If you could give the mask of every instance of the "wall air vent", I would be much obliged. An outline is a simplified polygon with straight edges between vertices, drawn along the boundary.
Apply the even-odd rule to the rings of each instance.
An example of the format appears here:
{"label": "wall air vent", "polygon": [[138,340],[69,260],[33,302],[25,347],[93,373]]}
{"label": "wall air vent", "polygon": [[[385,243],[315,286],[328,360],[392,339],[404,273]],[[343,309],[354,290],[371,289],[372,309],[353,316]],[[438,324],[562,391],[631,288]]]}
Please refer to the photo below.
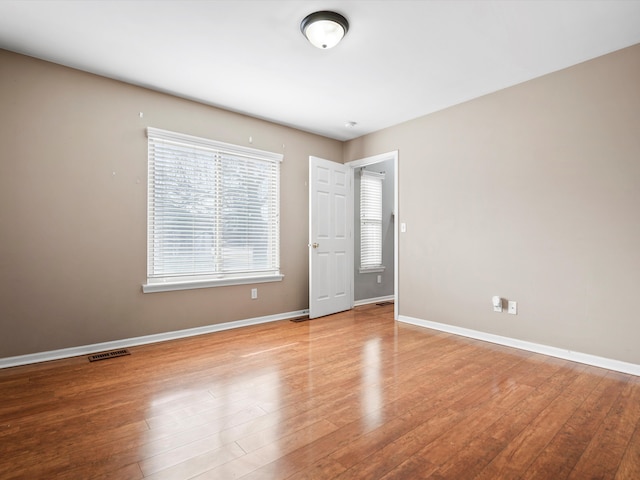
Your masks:
{"label": "wall air vent", "polygon": [[126,349],[120,349],[118,350],[114,350],[90,355],[87,359],[91,362],[112,358],[128,355],[131,353]]}

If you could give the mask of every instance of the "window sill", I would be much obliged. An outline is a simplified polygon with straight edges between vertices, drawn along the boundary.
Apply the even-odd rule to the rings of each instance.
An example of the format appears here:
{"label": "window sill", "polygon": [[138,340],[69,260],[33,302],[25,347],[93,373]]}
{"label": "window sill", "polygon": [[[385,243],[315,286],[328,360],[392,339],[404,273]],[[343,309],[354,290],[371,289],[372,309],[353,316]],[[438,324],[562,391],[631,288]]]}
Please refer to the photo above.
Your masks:
{"label": "window sill", "polygon": [[381,267],[359,268],[359,273],[363,274],[366,273],[380,273],[385,271],[385,267],[383,266],[379,266]]}
{"label": "window sill", "polygon": [[142,289],[143,293],[151,293],[171,291],[196,289],[236,285],[262,283],[282,281],[285,275],[279,274],[272,274],[263,276],[236,278],[214,279],[199,280],[177,281],[174,280],[170,281],[142,284]]}

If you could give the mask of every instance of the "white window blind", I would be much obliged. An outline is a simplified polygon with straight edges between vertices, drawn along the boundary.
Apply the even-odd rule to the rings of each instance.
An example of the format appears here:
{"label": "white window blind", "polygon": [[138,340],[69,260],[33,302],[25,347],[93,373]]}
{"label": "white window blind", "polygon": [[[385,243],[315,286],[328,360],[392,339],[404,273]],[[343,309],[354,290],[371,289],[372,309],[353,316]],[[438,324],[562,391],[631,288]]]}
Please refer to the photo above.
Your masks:
{"label": "white window blind", "polygon": [[371,172],[363,169],[361,173],[360,196],[361,256],[361,271],[369,269],[379,269],[383,268],[382,263],[382,183],[385,177],[384,173]]}
{"label": "white window blind", "polygon": [[148,284],[208,281],[212,284],[245,283],[229,281],[234,279],[246,280],[279,275],[279,172],[282,155],[157,129],[148,127]]}

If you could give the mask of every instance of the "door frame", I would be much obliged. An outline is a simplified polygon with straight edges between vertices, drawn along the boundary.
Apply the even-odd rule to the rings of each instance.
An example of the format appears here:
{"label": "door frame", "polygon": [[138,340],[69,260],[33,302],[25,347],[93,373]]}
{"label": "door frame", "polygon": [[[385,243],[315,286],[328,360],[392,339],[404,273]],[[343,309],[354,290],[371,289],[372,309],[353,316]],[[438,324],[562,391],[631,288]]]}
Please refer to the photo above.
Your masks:
{"label": "door frame", "polygon": [[[355,169],[361,167],[382,162],[382,161],[393,160],[394,170],[394,203],[393,207],[394,217],[394,319],[397,320],[399,313],[399,213],[399,187],[398,150],[393,151],[344,163],[350,168],[351,185],[354,186],[354,179]],[[353,216],[355,202],[354,195],[354,189],[350,188],[349,209],[353,223],[352,232],[355,231],[355,219]],[[354,271],[352,265],[351,282],[351,305],[354,306]],[[352,253],[355,248],[352,247]],[[354,243],[356,238],[353,238]],[[354,258],[352,264],[355,260]]]}

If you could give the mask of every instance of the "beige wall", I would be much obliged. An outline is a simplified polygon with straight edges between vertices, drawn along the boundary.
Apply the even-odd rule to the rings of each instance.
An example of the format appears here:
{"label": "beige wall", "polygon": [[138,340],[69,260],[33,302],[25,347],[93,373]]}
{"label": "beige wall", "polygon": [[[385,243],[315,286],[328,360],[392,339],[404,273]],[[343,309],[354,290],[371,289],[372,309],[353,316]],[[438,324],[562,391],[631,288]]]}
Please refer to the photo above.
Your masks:
{"label": "beige wall", "polygon": [[[0,50],[0,349],[0,358],[127,338],[299,310],[307,307],[308,155],[341,159],[343,143],[314,135]],[[147,153],[145,129],[148,125],[246,146],[251,135],[255,148],[284,153],[281,178],[282,283],[258,284],[259,300],[250,300],[250,285],[150,294],[141,294],[141,285],[146,281],[146,179]]]}
{"label": "beige wall", "polygon": [[[400,314],[628,362],[640,364],[640,316],[637,301],[640,297],[640,44],[582,64],[344,144],[345,161],[399,149],[399,221],[407,223],[407,232],[400,235]],[[518,301],[518,316],[492,312],[491,298],[494,294]]]}
{"label": "beige wall", "polygon": [[[307,308],[307,194],[308,154],[348,161],[399,149],[400,221],[407,223],[408,231],[400,236],[400,314],[640,364],[640,318],[634,302],[640,292],[640,48],[636,46],[344,144],[339,142],[0,50],[0,358],[201,326]],[[250,135],[255,148],[285,153],[282,169],[282,283],[258,284],[260,299],[249,301],[250,285],[143,295],[140,288],[146,276],[146,125],[247,145]],[[492,294],[518,301],[518,316],[491,312]]]}

